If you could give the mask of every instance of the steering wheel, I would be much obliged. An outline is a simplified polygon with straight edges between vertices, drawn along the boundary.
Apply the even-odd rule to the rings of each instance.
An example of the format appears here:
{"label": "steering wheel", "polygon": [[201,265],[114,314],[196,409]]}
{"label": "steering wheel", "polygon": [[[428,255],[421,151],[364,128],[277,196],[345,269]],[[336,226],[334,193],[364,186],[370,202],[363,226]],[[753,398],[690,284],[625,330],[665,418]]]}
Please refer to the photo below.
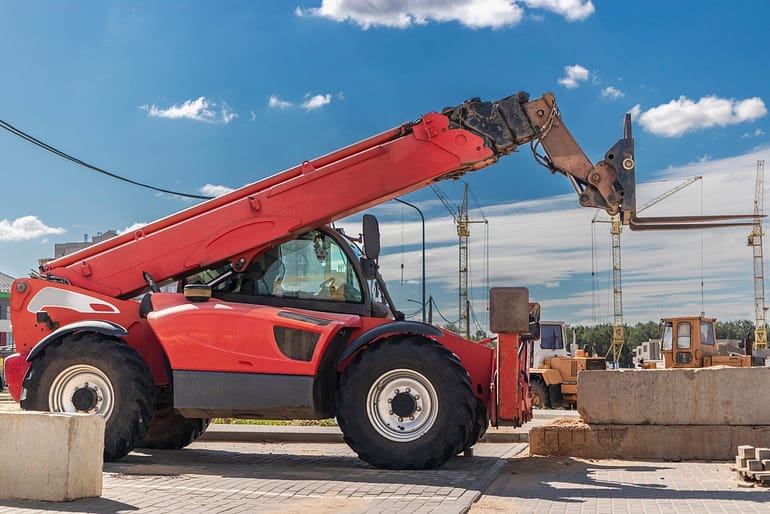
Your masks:
{"label": "steering wheel", "polygon": [[330,290],[333,286],[335,282],[335,277],[330,277],[322,282],[319,286],[319,291],[316,296],[330,295],[331,291]]}

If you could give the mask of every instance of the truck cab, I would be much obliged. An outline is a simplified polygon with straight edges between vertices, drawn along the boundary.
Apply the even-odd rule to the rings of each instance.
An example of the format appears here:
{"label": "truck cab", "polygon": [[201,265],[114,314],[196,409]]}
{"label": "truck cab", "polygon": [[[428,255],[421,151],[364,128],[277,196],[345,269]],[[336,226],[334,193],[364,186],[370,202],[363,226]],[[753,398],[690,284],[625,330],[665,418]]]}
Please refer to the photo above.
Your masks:
{"label": "truck cab", "polygon": [[542,408],[555,407],[565,405],[569,406],[576,405],[577,401],[578,387],[577,380],[579,372],[585,370],[606,369],[606,359],[595,355],[591,356],[584,350],[576,350],[575,355],[571,356],[566,348],[566,339],[565,326],[564,322],[541,321],[540,328],[540,338],[534,342],[533,358],[530,363],[530,369],[531,381],[530,388],[533,406]]}

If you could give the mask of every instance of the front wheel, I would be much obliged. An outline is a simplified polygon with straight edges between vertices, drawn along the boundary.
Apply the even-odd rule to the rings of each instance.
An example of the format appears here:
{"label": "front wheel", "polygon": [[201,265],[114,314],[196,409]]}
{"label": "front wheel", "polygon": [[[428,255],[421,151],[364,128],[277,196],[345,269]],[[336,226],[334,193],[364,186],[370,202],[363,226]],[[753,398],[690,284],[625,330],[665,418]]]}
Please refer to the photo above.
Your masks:
{"label": "front wheel", "polygon": [[547,408],[551,407],[548,386],[543,382],[539,380],[532,380],[530,384],[530,392],[531,404],[533,408]]}
{"label": "front wheel", "polygon": [[151,418],[155,391],[149,370],[137,351],[131,347],[117,340],[94,333],[81,333],[66,336],[47,347],[41,356],[33,361],[23,383],[21,407],[26,410],[97,414],[105,419],[104,459],[108,461],[121,458],[130,452],[147,431]]}
{"label": "front wheel", "polygon": [[455,355],[435,342],[415,337],[388,338],[360,352],[343,374],[337,396],[337,419],[346,441],[361,459],[377,467],[393,469],[427,469],[441,466],[462,450],[471,437],[474,422],[475,402],[468,374]]}

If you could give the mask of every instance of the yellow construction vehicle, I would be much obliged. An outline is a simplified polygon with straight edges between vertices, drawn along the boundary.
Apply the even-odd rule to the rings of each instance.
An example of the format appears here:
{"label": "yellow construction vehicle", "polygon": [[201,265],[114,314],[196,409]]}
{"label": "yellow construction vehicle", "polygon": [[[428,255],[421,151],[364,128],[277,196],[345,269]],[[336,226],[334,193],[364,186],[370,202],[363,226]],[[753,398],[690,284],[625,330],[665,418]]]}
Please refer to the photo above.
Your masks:
{"label": "yellow construction vehicle", "polygon": [[697,317],[683,317],[665,318],[661,320],[661,348],[665,368],[698,368],[722,365],[736,367],[749,367],[753,364],[751,354],[745,355],[720,355],[715,335],[715,319],[699,316]]}
{"label": "yellow construction vehicle", "polygon": [[589,355],[588,350],[576,350],[574,356],[570,355],[566,348],[565,326],[564,322],[540,321],[540,339],[535,341],[530,366],[530,392],[533,407],[545,408],[562,406],[571,407],[577,403],[577,379],[579,371],[607,369],[606,359],[595,354]]}

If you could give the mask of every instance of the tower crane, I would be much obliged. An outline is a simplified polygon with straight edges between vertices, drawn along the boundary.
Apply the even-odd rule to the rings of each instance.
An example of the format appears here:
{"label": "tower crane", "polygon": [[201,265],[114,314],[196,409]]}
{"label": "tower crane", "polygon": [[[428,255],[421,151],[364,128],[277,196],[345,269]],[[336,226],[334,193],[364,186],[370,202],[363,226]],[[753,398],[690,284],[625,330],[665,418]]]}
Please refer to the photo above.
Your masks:
{"label": "tower crane", "polygon": [[455,221],[459,242],[459,253],[458,266],[459,272],[458,285],[458,310],[459,314],[458,329],[460,335],[470,338],[470,306],[468,298],[468,258],[470,238],[469,224],[474,223],[487,223],[487,220],[470,220],[468,214],[468,196],[469,188],[468,184],[464,183],[463,199],[459,207],[454,207],[444,193],[437,186],[431,186],[436,195],[447,209]]}
{"label": "tower crane", "polygon": [[[622,227],[620,215],[612,215],[609,221],[597,220],[596,214],[592,222],[603,222],[610,223],[612,254],[613,313],[612,340],[606,356],[612,356],[611,363],[618,364],[624,342],[624,333],[621,272],[621,244],[620,235]],[[664,200],[693,183],[702,179],[702,176],[696,176],[688,179],[682,183],[665,192],[637,209],[637,213],[641,212]]]}
{"label": "tower crane", "polygon": [[748,246],[752,246],[753,252],[754,284],[754,304],[755,318],[754,349],[764,349],[768,347],[765,317],[766,309],[764,299],[763,242],[763,229],[761,219],[763,212],[763,202],[764,160],[757,160],[755,197],[754,204],[754,220],[751,232],[748,237]]}

